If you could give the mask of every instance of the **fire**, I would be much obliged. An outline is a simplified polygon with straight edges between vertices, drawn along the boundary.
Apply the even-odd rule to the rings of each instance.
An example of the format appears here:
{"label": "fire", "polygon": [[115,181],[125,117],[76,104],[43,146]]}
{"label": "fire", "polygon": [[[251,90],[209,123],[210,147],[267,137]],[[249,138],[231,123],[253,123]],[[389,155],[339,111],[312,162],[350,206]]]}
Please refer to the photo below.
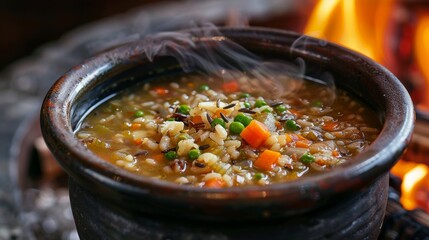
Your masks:
{"label": "fire", "polygon": [[321,0],[316,5],[307,23],[304,33],[311,36],[327,39],[329,41],[338,43],[362,53],[377,61],[383,61],[383,56],[382,51],[385,45],[385,37],[388,27],[389,16],[395,0],[383,0],[379,1],[369,0]]}
{"label": "fire", "polygon": [[425,110],[429,110],[429,84],[426,82],[429,81],[429,68],[427,63],[429,54],[429,12],[423,12],[418,18],[414,42],[414,53],[417,65],[418,65],[419,69],[423,76],[426,80],[425,93],[422,100],[418,106],[420,108],[425,108]]}
{"label": "fire", "polygon": [[[398,9],[402,9],[396,0],[318,0],[303,31],[305,34],[337,43],[361,53],[384,65],[393,67],[392,72],[400,71],[395,66],[395,60],[391,57],[394,53],[390,48],[396,37],[390,28],[395,27],[392,23],[393,14],[398,13]],[[429,197],[429,167],[424,164],[419,164],[412,162],[400,160],[394,167],[391,172],[399,177],[403,180],[401,187],[401,202],[406,209],[413,209],[419,207],[423,208],[429,211],[429,204],[427,200]],[[429,65],[427,64],[429,53],[429,11],[424,11],[419,9],[416,13],[417,18],[415,30],[413,51],[409,53],[414,55],[415,61],[426,82],[425,87],[426,93],[420,107],[424,107],[429,111]]]}
{"label": "fire", "polygon": [[[425,204],[425,199],[427,196],[420,197],[420,192],[429,190],[425,187],[429,185],[429,180],[427,177],[429,173],[429,167],[424,164],[419,164],[412,162],[405,161],[401,160],[392,168],[391,173],[403,179],[401,186],[401,198],[400,200],[403,205],[405,209],[411,210],[419,207],[428,210],[427,202]],[[424,198],[421,201],[420,198]]]}

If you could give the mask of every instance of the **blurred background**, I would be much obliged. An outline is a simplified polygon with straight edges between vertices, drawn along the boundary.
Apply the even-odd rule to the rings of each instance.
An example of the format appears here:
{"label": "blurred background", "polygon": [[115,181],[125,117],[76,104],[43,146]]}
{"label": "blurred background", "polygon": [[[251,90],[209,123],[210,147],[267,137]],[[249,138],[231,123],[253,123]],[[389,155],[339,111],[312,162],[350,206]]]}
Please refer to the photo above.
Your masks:
{"label": "blurred background", "polygon": [[209,22],[221,26],[262,26],[299,32],[341,44],[368,56],[386,67],[395,74],[408,89],[417,108],[417,118],[416,129],[409,149],[392,171],[391,178],[391,192],[381,239],[425,239],[429,234],[429,112],[429,28],[429,0],[231,0],[227,1],[201,0],[168,1],[142,0],[115,1],[111,0],[85,0],[65,1],[43,0],[1,0],[0,5],[0,217],[0,239],[78,239],[70,209],[67,188],[67,178],[51,157],[40,136],[38,113],[44,95],[55,80],[71,67],[101,50],[121,43],[136,40],[154,32],[176,30],[191,27],[202,22]]}

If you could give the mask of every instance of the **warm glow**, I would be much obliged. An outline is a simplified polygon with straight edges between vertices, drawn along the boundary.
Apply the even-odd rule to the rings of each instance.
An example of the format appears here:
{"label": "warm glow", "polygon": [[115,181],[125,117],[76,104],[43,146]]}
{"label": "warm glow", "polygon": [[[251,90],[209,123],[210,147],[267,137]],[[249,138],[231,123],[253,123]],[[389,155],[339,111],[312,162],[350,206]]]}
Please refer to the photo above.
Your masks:
{"label": "warm glow", "polygon": [[418,207],[416,202],[415,200],[416,196],[416,192],[418,191],[421,186],[425,184],[425,178],[428,174],[428,168],[426,165],[422,164],[418,164],[404,176],[403,181],[401,187],[402,194],[401,197],[401,203],[403,204],[404,208],[410,210],[414,209]]}
{"label": "warm glow", "polygon": [[418,18],[418,22],[416,28],[415,41],[414,45],[415,47],[414,52],[416,61],[423,76],[426,80],[426,86],[425,93],[423,97],[422,101],[419,106],[424,108],[429,109],[429,85],[427,81],[429,81],[429,67],[428,63],[429,49],[429,12],[425,13],[427,14],[423,14]]}
{"label": "warm glow", "polygon": [[379,62],[383,61],[383,56],[382,52],[385,45],[385,38],[390,14],[393,6],[394,0],[381,0],[377,1],[371,0],[320,0],[316,5],[310,17],[304,32],[305,34],[341,44],[364,54]]}

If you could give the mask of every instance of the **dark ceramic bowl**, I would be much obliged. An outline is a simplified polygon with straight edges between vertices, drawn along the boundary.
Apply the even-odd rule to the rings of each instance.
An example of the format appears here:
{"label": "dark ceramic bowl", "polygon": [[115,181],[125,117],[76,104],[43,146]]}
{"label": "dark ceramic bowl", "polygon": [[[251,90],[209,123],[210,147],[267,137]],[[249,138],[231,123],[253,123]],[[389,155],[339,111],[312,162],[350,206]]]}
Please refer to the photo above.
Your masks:
{"label": "dark ceramic bowl", "polygon": [[[277,59],[288,62],[295,62],[298,58],[305,62],[306,76],[317,78],[327,72],[331,72],[337,87],[347,90],[373,108],[383,123],[381,134],[367,149],[352,160],[332,171],[291,182],[266,186],[239,187],[219,189],[204,189],[170,183],[133,174],[102,160],[85,148],[73,133],[78,122],[91,107],[110,95],[139,82],[146,81],[165,75],[177,74],[182,71],[174,58],[170,56],[168,47],[162,54],[149,61],[145,54],[145,42],[134,42],[102,53],[73,68],[58,80],[46,95],[41,112],[41,126],[43,135],[55,157],[70,176],[72,206],[81,237],[103,236],[100,231],[118,234],[130,234],[134,231],[159,231],[148,237],[163,236],[161,232],[175,230],[173,236],[180,238],[180,232],[198,232],[206,239],[205,233],[216,234],[225,230],[221,227],[213,231],[217,223],[226,224],[253,222],[253,226],[262,226],[254,222],[287,221],[298,216],[305,216],[301,224],[290,225],[293,231],[312,231],[310,226],[324,229],[325,237],[335,233],[337,221],[318,222],[317,215],[329,208],[334,208],[342,202],[349,202],[356,208],[357,204],[353,205],[354,198],[363,194],[377,202],[382,202],[374,229],[380,229],[386,198],[387,185],[386,176],[388,171],[401,156],[410,139],[414,121],[413,104],[407,92],[398,79],[383,67],[368,58],[336,45],[305,36],[305,47],[295,47],[304,39],[302,35],[284,31],[255,28],[221,28],[219,35],[192,38],[196,46],[203,43],[206,47],[216,42],[231,40],[262,58]],[[240,228],[226,238],[258,236],[249,226]],[[188,230],[193,223],[207,226],[196,229]],[[348,224],[349,232],[354,219],[342,222]],[[347,218],[352,212],[345,211],[340,213]],[[383,183],[381,189],[372,187]],[[366,216],[365,221],[375,216]],[[298,233],[297,238],[306,237]],[[105,216],[100,219],[96,216]]]}

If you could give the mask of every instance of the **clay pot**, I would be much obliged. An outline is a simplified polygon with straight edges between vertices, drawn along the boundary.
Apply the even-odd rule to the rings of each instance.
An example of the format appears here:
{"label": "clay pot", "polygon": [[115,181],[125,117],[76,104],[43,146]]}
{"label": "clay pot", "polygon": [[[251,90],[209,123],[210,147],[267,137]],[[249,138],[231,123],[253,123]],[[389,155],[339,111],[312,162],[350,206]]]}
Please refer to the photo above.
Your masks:
{"label": "clay pot", "polygon": [[297,41],[302,41],[303,36],[295,33],[277,30],[256,28],[220,28],[215,35],[203,37],[196,36],[192,39],[197,49],[200,45],[215,46],[218,41],[233,41],[260,57],[280,60],[293,63],[298,59],[306,65],[304,74],[309,78],[317,78],[327,72],[331,73],[337,87],[347,90],[373,108],[383,123],[381,134],[367,149],[352,160],[330,172],[297,180],[289,183],[238,188],[204,189],[170,183],[133,174],[102,160],[85,148],[72,132],[84,114],[103,99],[127,87],[165,75],[178,74],[183,71],[169,48],[149,62],[146,56],[147,41],[129,43],[102,53],[73,68],[59,79],[49,91],[43,103],[41,114],[41,126],[43,135],[49,147],[60,164],[70,176],[70,192],[73,211],[79,234],[84,239],[122,238],[127,239],[260,239],[268,236],[272,239],[294,238],[298,239],[360,237],[376,239],[383,219],[387,197],[387,172],[401,156],[410,139],[414,122],[414,111],[412,102],[406,90],[394,75],[373,61],[348,49],[306,36],[304,47],[297,47]]}

